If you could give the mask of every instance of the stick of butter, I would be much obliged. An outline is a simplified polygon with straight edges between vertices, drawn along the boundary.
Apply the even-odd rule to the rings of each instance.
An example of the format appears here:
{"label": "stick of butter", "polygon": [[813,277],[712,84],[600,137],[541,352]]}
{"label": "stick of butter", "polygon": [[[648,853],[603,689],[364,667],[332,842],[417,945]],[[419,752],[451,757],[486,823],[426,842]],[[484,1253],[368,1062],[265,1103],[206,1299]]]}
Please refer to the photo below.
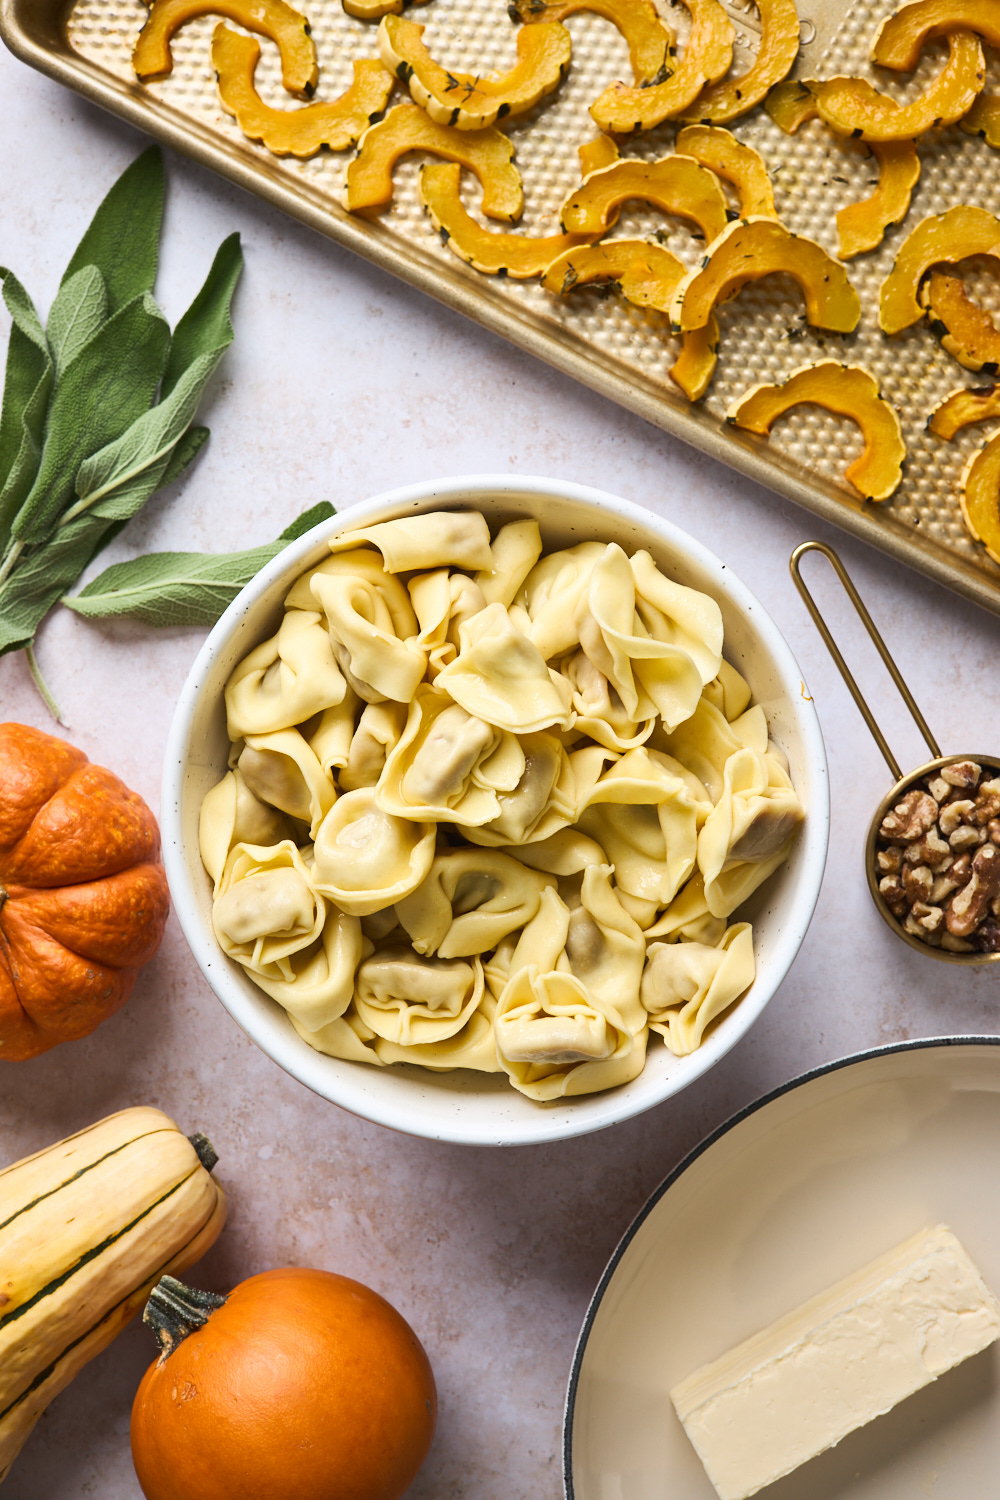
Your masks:
{"label": "stick of butter", "polygon": [[955,1236],[942,1225],[917,1234],[687,1377],[671,1393],[672,1402],[721,1500],[744,1500],[825,1450],[996,1340],[1000,1332],[1000,1305]]}

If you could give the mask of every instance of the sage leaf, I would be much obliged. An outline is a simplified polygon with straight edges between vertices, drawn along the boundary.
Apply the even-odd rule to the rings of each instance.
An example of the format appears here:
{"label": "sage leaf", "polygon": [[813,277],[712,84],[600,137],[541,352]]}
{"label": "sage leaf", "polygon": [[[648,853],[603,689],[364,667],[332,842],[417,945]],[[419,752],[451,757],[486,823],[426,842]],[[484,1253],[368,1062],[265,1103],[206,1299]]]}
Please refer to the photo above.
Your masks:
{"label": "sage leaf", "polygon": [[157,270],[164,195],[163,161],[159,147],[151,146],[126,169],[103,200],[63,275],[64,286],[82,267],[97,266],[106,284],[109,313],[113,315],[142,293],[152,291]]}
{"label": "sage leaf", "polygon": [[233,233],[220,245],[205,282],[175,328],[161,390],[161,400],[168,396],[188,367],[205,354],[216,351],[220,354],[230,345],[234,336],[230,313],[231,300],[242,269],[243,261],[239,233]]}
{"label": "sage leaf", "polygon": [[66,512],[59,523],[64,524],[85,508],[113,519],[126,519],[160,486],[172,449],[193,418],[206,383],[222,356],[221,348],[200,356],[185,371],[169,396],[136,419],[120,436],[83,462],[78,470],[76,487],[80,500]]}
{"label": "sage leaf", "polygon": [[196,456],[210,436],[209,429],[203,426],[191,426],[174,447],[161,482],[161,487],[165,488],[176,481]]}
{"label": "sage leaf", "polygon": [[236,595],[268,561],[280,553],[289,542],[336,513],[328,502],[320,502],[292,522],[275,542],[239,552],[224,554],[175,552],[153,553],[109,567],[75,596],[62,599],[65,605],[88,618],[124,617],[154,626],[213,625]]}
{"label": "sage leaf", "polygon": [[4,299],[13,320],[8,349],[2,409],[0,413],[0,551],[6,548],[13,519],[31,487],[39,462],[43,427],[51,386],[53,367],[47,340],[36,311],[21,283],[5,268],[0,268]]}
{"label": "sage leaf", "polygon": [[166,363],[170,338],[167,322],[149,294],[141,292],[103,324],[69,366],[53,393],[47,416],[41,462],[32,489],[11,526],[11,535],[23,544],[38,544],[51,534],[66,506],[74,499],[76,473],[83,459],[110,442],[149,408]]}
{"label": "sage leaf", "polygon": [[58,379],[106,319],[108,312],[108,298],[106,285],[99,269],[93,265],[84,267],[63,283],[50,309],[46,332]]}
{"label": "sage leaf", "polygon": [[104,533],[113,522],[85,514],[60,532],[43,547],[35,549],[21,558],[15,573],[0,586],[0,655],[30,645],[41,620],[79,576],[97,551]]}

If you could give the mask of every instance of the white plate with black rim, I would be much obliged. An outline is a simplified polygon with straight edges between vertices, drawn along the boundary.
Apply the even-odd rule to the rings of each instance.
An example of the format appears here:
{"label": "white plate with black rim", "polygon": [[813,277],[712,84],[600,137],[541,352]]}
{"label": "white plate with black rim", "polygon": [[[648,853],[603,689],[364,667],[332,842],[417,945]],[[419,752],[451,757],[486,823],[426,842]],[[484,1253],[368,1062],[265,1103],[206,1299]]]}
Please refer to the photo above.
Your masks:
{"label": "white plate with black rim", "polygon": [[[669,1389],[696,1369],[927,1225],[950,1225],[993,1289],[1000,1295],[1000,1036],[929,1039],[882,1048],[830,1064],[791,1082],[733,1117],[690,1154],[654,1193],[623,1237],[599,1284],[583,1324],[570,1377],[564,1429],[564,1474],[567,1500],[714,1500],[715,1493],[670,1404]],[[995,1344],[760,1494],[768,1500],[991,1500],[1000,1493],[1000,1348]]]}

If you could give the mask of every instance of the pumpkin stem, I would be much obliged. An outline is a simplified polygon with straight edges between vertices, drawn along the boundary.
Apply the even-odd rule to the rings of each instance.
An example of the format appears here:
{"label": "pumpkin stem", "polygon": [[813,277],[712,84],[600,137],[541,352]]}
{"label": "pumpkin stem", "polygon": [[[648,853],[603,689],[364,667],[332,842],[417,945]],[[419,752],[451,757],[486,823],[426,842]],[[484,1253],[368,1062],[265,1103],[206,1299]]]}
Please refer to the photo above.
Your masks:
{"label": "pumpkin stem", "polygon": [[209,1139],[201,1132],[197,1132],[187,1137],[199,1158],[203,1167],[211,1174],[219,1159],[218,1155]]}
{"label": "pumpkin stem", "polygon": [[151,1329],[159,1344],[161,1361],[167,1358],[186,1337],[207,1322],[212,1312],[223,1305],[226,1300],[224,1296],[197,1288],[190,1287],[166,1274],[152,1290],[143,1313],[143,1322]]}

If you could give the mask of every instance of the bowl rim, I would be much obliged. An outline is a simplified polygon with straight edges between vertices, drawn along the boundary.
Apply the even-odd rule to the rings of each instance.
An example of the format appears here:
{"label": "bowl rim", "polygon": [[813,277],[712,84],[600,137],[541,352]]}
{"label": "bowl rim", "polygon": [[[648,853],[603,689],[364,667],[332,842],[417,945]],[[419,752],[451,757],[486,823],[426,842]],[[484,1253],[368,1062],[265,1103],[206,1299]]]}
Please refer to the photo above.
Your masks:
{"label": "bowl rim", "polygon": [[[165,749],[161,807],[163,858],[175,912],[188,946],[212,992],[254,1044],[287,1073],[321,1097],[362,1118],[409,1135],[467,1145],[520,1145],[550,1143],[607,1128],[668,1100],[702,1076],[744,1036],[781,986],[801,946],[819,898],[828,850],[830,813],[828,764],[817,712],[794,654],[763,605],[726,563],[672,521],[607,491],[561,479],[512,473],[483,473],[421,481],[382,492],[348,506],[314,526],[276,555],[236,596],[205,639],[179,695]],[[770,984],[750,991],[733,1013],[743,1024],[714,1032],[656,1098],[638,1101],[627,1085],[590,1098],[604,1106],[556,1113],[541,1105],[521,1123],[499,1122],[489,1129],[473,1121],[459,1105],[444,1111],[434,1130],[400,1106],[374,1105],[364,1086],[338,1080],[332,1090],[314,1062],[329,1061],[291,1031],[287,1046],[261,1040],[220,963],[221,953],[201,919],[187,866],[180,822],[190,727],[205,682],[247,610],[263,599],[280,579],[303,566],[304,560],[332,535],[359,527],[390,509],[401,515],[472,500],[485,493],[493,505],[509,495],[512,505],[527,496],[568,500],[607,514],[614,521],[654,533],[661,544],[715,578],[718,589],[752,624],[786,685],[802,685],[793,705],[812,782],[808,814],[802,829],[800,879],[786,905],[786,929],[778,936],[770,962]]]}

